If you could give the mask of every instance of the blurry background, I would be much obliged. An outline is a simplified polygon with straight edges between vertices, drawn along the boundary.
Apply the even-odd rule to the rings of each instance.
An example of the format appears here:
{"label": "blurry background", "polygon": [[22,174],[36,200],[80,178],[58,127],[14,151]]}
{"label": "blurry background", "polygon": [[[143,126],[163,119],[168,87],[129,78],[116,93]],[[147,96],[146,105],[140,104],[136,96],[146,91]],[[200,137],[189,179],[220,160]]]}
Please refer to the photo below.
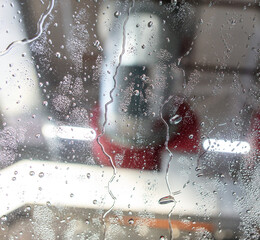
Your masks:
{"label": "blurry background", "polygon": [[[138,122],[142,127],[151,124],[150,119],[160,120],[159,112],[162,106],[173,111],[170,106],[163,103],[171,96],[177,96],[188,105],[196,120],[195,132],[182,140],[180,145],[187,145],[196,134],[196,150],[186,148],[182,151],[171,150],[174,157],[170,164],[169,179],[173,191],[183,190],[175,197],[177,202],[172,218],[173,224],[172,237],[178,239],[258,239],[260,222],[259,195],[259,128],[260,114],[259,109],[260,1],[135,1],[135,5],[127,1],[68,1],[25,0],[19,1],[1,0],[0,5],[0,114],[0,132],[1,198],[5,204],[1,210],[1,239],[102,239],[103,214],[113,203],[107,191],[107,184],[112,174],[111,166],[102,166],[101,156],[95,152],[95,145],[104,121],[104,105],[110,100],[109,93],[113,88],[113,80],[118,82],[108,116],[107,134],[108,142],[128,148],[127,125],[135,126],[126,116],[119,101],[126,101],[132,95],[132,108],[140,98],[134,98],[135,90],[142,91],[142,86],[124,85],[124,77],[131,79],[132,73],[152,79],[151,89],[144,98],[148,103],[147,111],[136,110],[135,118],[145,119]],[[170,155],[164,148],[167,128],[163,125],[158,129],[146,130],[143,134],[148,141],[147,146],[160,147],[158,166],[154,171],[142,166],[135,170],[124,168],[119,173],[111,187],[117,199],[114,211],[110,212],[105,239],[170,239],[167,216],[173,204],[158,205],[159,198],[168,195],[165,174]],[[170,138],[184,134],[180,126],[183,121],[170,128]],[[14,43],[9,52],[3,52],[12,42],[26,38],[28,42]],[[95,180],[89,188],[86,174],[90,171]],[[83,195],[77,200],[77,192],[85,192],[84,185],[92,194]],[[69,190],[60,186],[70,179],[72,183]],[[122,68],[116,73],[120,54],[122,54]],[[119,168],[124,155],[114,159]],[[126,188],[125,198],[120,200],[121,189]],[[134,138],[133,148],[140,148],[139,142]],[[57,183],[57,189],[49,192],[40,189],[54,188]],[[40,172],[44,173],[44,183],[40,179]],[[45,163],[39,168],[37,159]],[[56,200],[54,195],[56,190],[60,191]],[[149,112],[149,106],[153,106],[156,110]],[[126,50],[122,52],[124,37]],[[82,189],[74,187],[81,182]],[[134,129],[130,134],[141,133]],[[74,169],[73,175],[66,168]],[[27,159],[22,166],[18,162]],[[55,180],[55,176],[65,182]],[[19,174],[26,177],[18,178]]]}

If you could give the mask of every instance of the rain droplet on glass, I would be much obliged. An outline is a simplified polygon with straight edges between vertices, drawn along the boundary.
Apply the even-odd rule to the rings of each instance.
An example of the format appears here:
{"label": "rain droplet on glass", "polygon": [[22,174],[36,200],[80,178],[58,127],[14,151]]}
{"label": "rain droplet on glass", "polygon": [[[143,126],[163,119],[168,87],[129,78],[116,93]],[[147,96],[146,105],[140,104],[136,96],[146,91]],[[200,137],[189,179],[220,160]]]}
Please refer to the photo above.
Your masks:
{"label": "rain droplet on glass", "polygon": [[41,178],[44,177],[44,173],[42,172],[41,172],[37,175]]}
{"label": "rain droplet on glass", "polygon": [[175,202],[175,200],[173,196],[169,195],[170,196],[166,196],[160,199],[159,199],[158,203],[159,201],[159,204],[166,204]]}
{"label": "rain droplet on glass", "polygon": [[195,176],[200,177],[204,176],[203,175],[203,173],[199,173]]}
{"label": "rain droplet on glass", "polygon": [[116,11],[114,14],[115,17],[117,18],[122,14],[118,11]]}
{"label": "rain droplet on glass", "polygon": [[151,21],[148,22],[148,27],[151,27],[153,24],[153,22]]}
{"label": "rain droplet on glass", "polygon": [[56,52],[55,56],[58,58],[62,57],[61,56],[61,53],[60,52]]}
{"label": "rain droplet on glass", "polygon": [[134,224],[134,219],[130,218],[132,219],[129,219],[128,223],[130,224]]}
{"label": "rain droplet on glass", "polygon": [[4,215],[1,217],[1,221],[7,221],[7,219],[8,219],[6,215]]}
{"label": "rain droplet on glass", "polygon": [[135,96],[139,96],[140,92],[139,94],[139,90],[135,90],[134,93]]}
{"label": "rain droplet on glass", "polygon": [[160,236],[160,238],[158,239],[162,240],[166,240],[168,239],[164,236]]}
{"label": "rain droplet on glass", "polygon": [[172,124],[177,125],[178,124],[182,121],[182,117],[179,115],[177,114],[171,118],[170,119],[169,121],[171,125]]}

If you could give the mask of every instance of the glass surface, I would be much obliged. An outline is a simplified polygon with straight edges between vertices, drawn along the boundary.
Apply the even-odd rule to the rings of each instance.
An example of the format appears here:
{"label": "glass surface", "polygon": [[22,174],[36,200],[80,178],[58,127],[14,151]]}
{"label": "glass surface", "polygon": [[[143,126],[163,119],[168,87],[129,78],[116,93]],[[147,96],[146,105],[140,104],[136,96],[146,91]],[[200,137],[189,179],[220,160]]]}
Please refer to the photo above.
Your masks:
{"label": "glass surface", "polygon": [[0,0],[0,7],[0,216],[0,239],[66,239],[162,239],[259,239],[260,235],[260,106],[260,13],[260,2],[251,0],[211,1],[183,0],[161,1],[134,0],[130,1],[72,0]]}

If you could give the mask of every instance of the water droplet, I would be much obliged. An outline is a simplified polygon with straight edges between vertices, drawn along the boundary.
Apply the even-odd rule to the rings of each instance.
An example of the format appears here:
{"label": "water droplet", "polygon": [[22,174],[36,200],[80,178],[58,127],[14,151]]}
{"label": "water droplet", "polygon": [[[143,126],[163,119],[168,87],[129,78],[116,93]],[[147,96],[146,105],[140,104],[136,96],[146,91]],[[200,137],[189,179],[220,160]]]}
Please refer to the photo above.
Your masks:
{"label": "water droplet", "polygon": [[193,139],[193,134],[191,134],[190,136],[189,134],[189,139]]}
{"label": "water droplet", "polygon": [[134,219],[130,218],[132,219],[129,219],[128,223],[130,224],[134,224]]}
{"label": "water droplet", "polygon": [[30,176],[34,176],[35,174],[35,172],[34,171],[30,171],[29,174]]}
{"label": "water droplet", "polygon": [[203,175],[203,173],[199,173],[195,176],[200,177],[204,176]]}
{"label": "water droplet", "polygon": [[43,106],[48,106],[48,102],[47,101],[43,101]]}
{"label": "water droplet", "polygon": [[30,205],[29,207],[28,205],[24,210],[25,212],[29,212],[31,209]]}
{"label": "water droplet", "polygon": [[93,204],[97,204],[97,200],[93,200]]}
{"label": "water droplet", "polygon": [[198,171],[203,170],[199,167],[196,167],[195,170],[196,171]]}
{"label": "water droplet", "polygon": [[177,0],[172,0],[171,3],[174,7],[175,6],[177,5]]}
{"label": "water droplet", "polygon": [[95,47],[99,47],[100,43],[99,40],[97,40],[93,43]]}
{"label": "water droplet", "polygon": [[115,17],[117,18],[122,14],[118,11],[116,11],[114,14]]}
{"label": "water droplet", "polygon": [[60,52],[56,52],[55,56],[58,58],[62,57],[61,56],[61,53]]}
{"label": "water droplet", "polygon": [[173,196],[169,195],[170,196],[166,196],[162,198],[158,201],[160,205],[161,204],[166,204],[175,202],[175,200]]}
{"label": "water droplet", "polygon": [[170,124],[175,124],[175,125],[179,124],[182,120],[182,117],[179,115],[177,114],[171,118],[170,117],[170,121],[169,119]]}
{"label": "water droplet", "polygon": [[148,22],[148,27],[151,27],[153,24],[153,22],[151,21]]}
{"label": "water droplet", "polygon": [[149,78],[144,74],[141,75],[141,80],[144,81],[145,81]]}
{"label": "water droplet", "polygon": [[87,218],[85,222],[86,224],[90,224],[90,222]]}
{"label": "water droplet", "polygon": [[139,96],[139,90],[135,90],[134,93],[135,96]]}
{"label": "water droplet", "polygon": [[49,208],[51,206],[51,202],[49,201],[47,201],[46,204]]}
{"label": "water droplet", "polygon": [[1,221],[7,221],[8,219],[6,215],[4,215],[1,217]]}
{"label": "water droplet", "polygon": [[71,198],[75,196],[74,195],[72,192],[70,195]]}
{"label": "water droplet", "polygon": [[160,240],[166,240],[168,239],[164,236],[160,236]]}
{"label": "water droplet", "polygon": [[88,179],[92,176],[91,175],[90,173],[87,173],[87,177]]}
{"label": "water droplet", "polygon": [[230,24],[232,25],[236,25],[236,19],[233,18],[229,20]]}
{"label": "water droplet", "polygon": [[14,177],[13,176],[12,181],[15,181],[16,179],[16,177]]}
{"label": "water droplet", "polygon": [[42,172],[41,172],[37,175],[41,178],[44,177],[44,173]]}
{"label": "water droplet", "polygon": [[40,134],[39,133],[35,135],[36,138],[40,138]]}
{"label": "water droplet", "polygon": [[143,50],[144,48],[145,50],[145,45],[144,44],[141,46]]}

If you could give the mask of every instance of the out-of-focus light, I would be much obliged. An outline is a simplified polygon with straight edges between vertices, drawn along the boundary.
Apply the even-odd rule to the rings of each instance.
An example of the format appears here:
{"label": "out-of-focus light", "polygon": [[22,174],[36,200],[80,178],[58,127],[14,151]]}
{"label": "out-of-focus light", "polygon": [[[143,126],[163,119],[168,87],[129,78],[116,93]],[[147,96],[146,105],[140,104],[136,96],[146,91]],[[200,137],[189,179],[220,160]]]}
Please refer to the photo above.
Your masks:
{"label": "out-of-focus light", "polygon": [[70,139],[86,141],[93,141],[96,137],[96,133],[92,128],[88,128],[69,126],[55,126],[47,124],[42,127],[42,132],[45,137],[50,138],[55,138],[57,137],[63,139]]}
{"label": "out-of-focus light", "polygon": [[215,152],[233,153],[236,154],[245,154],[249,153],[250,149],[250,146],[248,142],[242,141],[236,141],[224,140],[210,139],[206,139],[203,143],[203,147],[206,151]]}

